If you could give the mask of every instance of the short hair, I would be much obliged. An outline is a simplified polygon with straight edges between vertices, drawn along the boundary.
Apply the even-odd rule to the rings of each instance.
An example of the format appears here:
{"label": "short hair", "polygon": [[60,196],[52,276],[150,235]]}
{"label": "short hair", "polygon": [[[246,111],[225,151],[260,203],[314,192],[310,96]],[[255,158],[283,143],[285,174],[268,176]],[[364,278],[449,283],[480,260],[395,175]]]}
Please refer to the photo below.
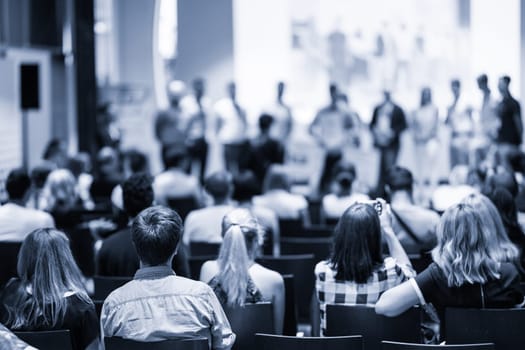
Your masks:
{"label": "short hair", "polygon": [[394,166],[388,170],[386,178],[386,184],[390,187],[391,191],[412,191],[413,185],[413,176],[411,172],[407,169],[399,166]]}
{"label": "short hair", "polygon": [[178,246],[181,236],[183,228],[181,217],[174,210],[161,206],[154,206],[141,211],[133,221],[131,228],[132,240],[141,262],[153,266],[164,264],[174,255]]}
{"label": "short hair", "polygon": [[56,155],[62,152],[64,143],[63,141],[57,138],[53,138],[47,143],[43,153],[42,158],[45,160],[49,160]]}
{"label": "short hair", "polygon": [[504,188],[515,198],[517,197],[519,190],[519,186],[513,174],[506,171],[502,171],[492,175],[486,179],[484,186],[483,193],[488,194],[498,187]]}
{"label": "short hair", "polygon": [[335,280],[355,281],[357,283],[366,283],[368,279],[372,274],[377,265],[382,262],[381,235],[381,229],[379,217],[374,208],[368,204],[356,203],[349,207],[343,214],[339,220],[334,231],[332,254],[329,260],[332,267],[336,272]]}
{"label": "short hair", "polygon": [[143,152],[133,149],[124,152],[124,159],[126,159],[129,165],[130,169],[133,173],[146,172],[148,168],[148,158]]}
{"label": "short hair", "polygon": [[220,171],[212,174],[205,179],[204,188],[214,199],[218,200],[222,200],[227,198],[231,193],[233,185],[233,179],[232,175],[228,172],[224,171]]}
{"label": "short hair", "polygon": [[151,206],[154,199],[154,193],[152,185],[152,177],[144,173],[137,173],[132,175],[123,183],[122,188],[123,205],[126,212],[130,217],[135,217],[143,210]]}
{"label": "short hair", "polygon": [[460,87],[461,85],[461,83],[459,79],[452,79],[450,85],[451,83],[451,87],[452,86]]}
{"label": "short hair", "polygon": [[30,188],[31,184],[31,180],[25,169],[21,168],[17,168],[10,171],[6,180],[5,187],[10,199],[22,199],[27,192]]}
{"label": "short hair", "polygon": [[187,155],[187,149],[183,143],[175,143],[164,146],[162,150],[162,160],[165,168],[167,169],[175,167],[180,167],[186,159]]}
{"label": "short hair", "polygon": [[506,75],[502,76],[500,79],[507,85],[509,85],[511,81],[511,80],[510,76]]}
{"label": "short hair", "polygon": [[265,131],[269,130],[274,121],[273,115],[272,117],[271,115],[265,113],[260,116],[258,121],[259,127],[260,130]]}
{"label": "short hair", "polygon": [[477,82],[481,84],[481,83],[486,84],[488,83],[488,78],[487,74],[482,74],[477,77]]}

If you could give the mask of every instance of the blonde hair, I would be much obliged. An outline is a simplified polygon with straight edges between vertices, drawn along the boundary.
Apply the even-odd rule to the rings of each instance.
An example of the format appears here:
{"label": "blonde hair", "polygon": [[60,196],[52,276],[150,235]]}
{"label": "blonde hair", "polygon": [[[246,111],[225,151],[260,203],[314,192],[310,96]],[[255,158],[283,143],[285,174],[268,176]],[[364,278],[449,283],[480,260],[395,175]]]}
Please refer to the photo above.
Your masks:
{"label": "blonde hair", "polygon": [[222,227],[223,241],[220,249],[218,258],[219,272],[217,276],[218,280],[227,296],[227,304],[230,306],[243,306],[246,298],[250,264],[254,260],[261,243],[263,230],[260,227],[256,219],[248,209],[238,208],[229,213],[223,218]]}
{"label": "blonde hair", "polygon": [[447,279],[448,287],[459,287],[466,283],[484,283],[492,279],[499,278],[499,269],[500,263],[491,254],[490,248],[491,243],[489,229],[483,226],[482,216],[470,205],[461,203],[447,209],[442,216],[436,231],[438,243],[432,252],[433,261],[440,267]]}
{"label": "blonde hair", "polygon": [[509,239],[500,215],[497,209],[490,199],[483,195],[475,193],[468,196],[462,200],[462,203],[469,205],[475,209],[480,215],[483,227],[486,228],[487,234],[487,242],[491,242],[488,246],[489,253],[496,261],[503,262],[514,262],[518,260],[519,256],[519,250]]}
{"label": "blonde hair", "polygon": [[73,258],[69,245],[69,240],[63,232],[49,228],[35,230],[29,234],[22,244],[18,258],[17,270],[22,286],[29,294],[29,298],[18,298],[13,305],[5,305],[8,312],[7,324],[13,329],[38,327],[42,325],[54,327],[64,319],[68,303],[64,293],[73,293],[86,303],[92,303],[84,288],[81,273]]}
{"label": "blonde hair", "polygon": [[67,210],[74,206],[77,199],[76,181],[74,176],[68,169],[57,169],[50,173],[46,181],[44,188],[44,194],[46,202],[46,208],[48,211],[57,210]]}

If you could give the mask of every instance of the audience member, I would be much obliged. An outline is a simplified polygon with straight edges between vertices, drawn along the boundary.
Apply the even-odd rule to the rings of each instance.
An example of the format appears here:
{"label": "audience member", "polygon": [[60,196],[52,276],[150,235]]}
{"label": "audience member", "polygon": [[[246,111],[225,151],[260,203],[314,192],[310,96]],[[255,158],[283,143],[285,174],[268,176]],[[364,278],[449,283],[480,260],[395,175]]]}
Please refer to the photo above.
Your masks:
{"label": "audience member", "polygon": [[400,135],[407,127],[407,123],[404,111],[392,100],[390,91],[385,90],[383,94],[385,100],[375,107],[370,125],[374,142],[374,146],[379,150],[380,154],[379,179],[378,188],[380,195],[383,190],[386,173],[391,167],[395,165],[398,157],[400,146]]}
{"label": "audience member", "polygon": [[247,130],[247,125],[246,112],[237,101],[236,86],[235,82],[230,82],[227,86],[228,97],[220,100],[216,103],[214,107],[217,123],[217,128],[216,133],[218,139],[224,148],[224,157],[226,169],[235,176],[238,172],[238,167],[239,159],[242,153],[243,146],[245,145],[247,138],[246,134]]}
{"label": "audience member", "polygon": [[356,170],[354,164],[343,161],[339,161],[335,166],[333,170],[330,193],[326,194],[322,199],[322,212],[326,219],[330,220],[339,219],[345,210],[356,202],[363,202],[370,199],[367,195],[359,193],[355,193],[352,191],[354,182],[356,178]]}
{"label": "audience member", "polygon": [[231,198],[233,191],[233,182],[231,174],[227,172],[218,172],[209,176],[206,180],[204,186],[205,191],[211,198],[212,202],[210,206],[190,212],[185,221],[184,227],[185,227],[182,239],[184,245],[189,246],[190,242],[222,243],[222,237],[220,229],[220,225],[224,216],[235,208],[232,202]]}
{"label": "audience member", "polygon": [[[129,178],[133,174],[141,173],[150,174],[148,157],[143,152],[133,149],[129,149],[131,150],[124,151],[122,155],[122,160],[123,172],[124,180]],[[122,187],[119,183],[113,190],[111,196],[111,200],[113,205],[118,209],[123,210]]]}
{"label": "audience member", "polygon": [[18,258],[18,277],[11,280],[4,289],[0,297],[0,313],[1,321],[12,330],[27,331],[66,329],[70,330],[73,345],[73,349],[101,349],[100,327],[94,306],[83,286],[81,273],[75,263],[69,246],[69,242],[65,234],[54,229],[46,228],[32,231],[23,242]]}
{"label": "audience member", "polygon": [[[315,267],[317,297],[320,305],[321,325],[322,334],[326,331],[325,313],[327,304],[345,304],[354,305],[359,304],[374,305],[379,298],[382,292],[399,284],[411,277],[415,276],[409,259],[391,227],[391,214],[386,203],[381,200],[382,210],[380,216],[371,205],[359,203],[354,204],[343,213],[334,231],[332,254],[329,260],[320,262]],[[384,258],[382,253],[381,244],[383,238],[386,242],[391,256]]]}
{"label": "audience member", "polygon": [[94,208],[94,204],[91,198],[90,192],[90,188],[93,181],[93,176],[91,173],[92,169],[91,162],[91,158],[89,154],[84,152],[81,152],[76,155],[68,158],[68,163],[67,168],[75,177],[77,185],[77,192],[79,196],[83,203],[84,208],[90,210]]}
{"label": "audience member", "polygon": [[38,228],[51,227],[55,226],[53,218],[49,214],[42,211],[24,207],[30,192],[31,181],[25,170],[21,169],[14,169],[8,175],[5,186],[9,198],[8,202],[0,207],[0,241],[7,241],[20,242],[24,240],[29,233]]}
{"label": "audience member", "polygon": [[109,147],[103,147],[98,153],[96,159],[96,174],[90,187],[90,195],[96,205],[103,209],[109,210],[111,207],[111,194],[115,186],[119,184],[121,180],[119,158],[116,150]]}
{"label": "audience member", "polygon": [[521,118],[521,108],[519,103],[510,93],[509,87],[511,80],[509,76],[502,76],[498,82],[498,89],[502,97],[496,109],[500,123],[500,127],[498,130],[497,140],[500,158],[506,161],[508,154],[512,151],[518,149],[522,142],[523,128],[523,122]]}
{"label": "audience member", "polygon": [[0,349],[5,350],[37,350],[37,349],[29,345],[20,339],[8,329],[4,325],[0,324]]}
{"label": "audience member", "polygon": [[[129,177],[123,184],[123,201],[124,209],[129,218],[129,225],[116,233],[105,239],[96,257],[97,261],[96,266],[97,274],[103,276],[125,276],[132,277],[139,268],[140,263],[139,258],[133,245],[131,229],[130,227],[133,220],[141,211],[153,205],[154,196],[153,189],[151,184],[152,180],[150,176],[144,173],[137,173]],[[173,258],[172,266],[178,276],[189,277],[189,267],[185,252],[179,249],[179,253]]]}
{"label": "audience member", "polygon": [[30,208],[39,209],[43,209],[43,203],[42,192],[48,176],[55,167],[49,163],[44,163],[37,166],[32,169],[30,174],[31,182],[31,193],[27,202],[26,203],[26,207]]}
{"label": "audience member", "polygon": [[193,198],[196,203],[200,203],[201,199],[199,182],[197,178],[191,175],[186,174],[187,156],[185,144],[177,143],[165,147],[162,151],[162,159],[164,164],[165,170],[156,176],[153,183],[156,204],[168,206],[168,200],[172,199]]}
{"label": "audience member", "polygon": [[302,195],[290,193],[291,185],[287,174],[275,167],[269,169],[263,188],[263,194],[258,196],[253,197],[252,201],[255,206],[262,206],[271,209],[277,214],[280,219],[300,219],[304,217],[308,206],[308,203]]}
{"label": "audience member", "polygon": [[439,212],[443,212],[448,208],[459,203],[462,199],[471,194],[478,192],[474,187],[468,184],[468,178],[469,170],[467,166],[463,165],[456,165],[450,172],[448,183],[441,184],[433,191],[431,198],[431,205],[433,209]]}
{"label": "audience member", "polygon": [[222,223],[223,242],[221,246],[218,259],[206,262],[201,269],[200,280],[206,282],[211,286],[221,303],[225,307],[241,307],[246,303],[256,303],[262,301],[271,301],[273,305],[275,330],[276,334],[282,334],[284,314],[284,282],[279,273],[268,269],[255,262],[258,251],[263,240],[263,232],[256,219],[247,209],[237,209],[224,216]]}
{"label": "audience member", "polygon": [[111,293],[104,302],[101,313],[101,326],[106,337],[120,337],[137,341],[150,342],[182,337],[204,337],[208,338],[211,349],[230,349],[235,339],[225,314],[212,289],[204,283],[176,276],[171,268],[171,261],[177,252],[182,231],[182,221],[177,213],[167,208],[158,206],[143,210],[134,220],[131,229],[133,242],[140,260],[140,268],[136,273],[134,279]]}
{"label": "audience member", "polygon": [[64,141],[57,138],[52,138],[47,144],[45,148],[42,156],[43,160],[47,162],[51,165],[56,168],[62,168],[66,166],[68,157],[67,152],[67,146]]}
{"label": "audience member", "polygon": [[496,260],[490,253],[490,246],[494,243],[488,239],[493,235],[483,224],[482,215],[469,205],[461,203],[448,208],[442,216],[437,229],[438,245],[432,252],[433,262],[429,267],[412,279],[383,293],[375,306],[376,312],[388,316],[396,316],[417,304],[425,305],[431,302],[437,309],[441,318],[445,307],[496,308],[510,308],[524,304],[523,296],[519,288],[519,276],[518,272],[513,264]]}
{"label": "audience member", "polygon": [[110,102],[105,102],[98,106],[97,105],[96,116],[96,141],[98,150],[107,147],[118,149],[121,141],[122,136],[121,129],[119,128],[117,115],[115,114],[114,105]]}
{"label": "audience member", "polygon": [[396,235],[407,253],[419,253],[433,248],[436,242],[435,229],[439,221],[439,215],[435,212],[417,205],[414,203],[413,194],[413,177],[409,170],[401,167],[395,166],[388,171],[386,178],[385,192],[387,193],[390,199],[390,204],[393,215],[392,226]]}

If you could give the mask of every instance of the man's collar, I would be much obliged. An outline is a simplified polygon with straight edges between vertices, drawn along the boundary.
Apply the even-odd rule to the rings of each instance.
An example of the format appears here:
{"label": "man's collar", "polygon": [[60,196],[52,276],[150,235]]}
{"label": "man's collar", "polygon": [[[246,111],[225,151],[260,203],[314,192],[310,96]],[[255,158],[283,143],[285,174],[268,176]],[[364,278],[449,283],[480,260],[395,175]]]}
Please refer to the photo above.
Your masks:
{"label": "man's collar", "polygon": [[152,266],[140,268],[135,274],[133,279],[157,279],[176,275],[172,268],[165,265],[160,265],[158,266]]}

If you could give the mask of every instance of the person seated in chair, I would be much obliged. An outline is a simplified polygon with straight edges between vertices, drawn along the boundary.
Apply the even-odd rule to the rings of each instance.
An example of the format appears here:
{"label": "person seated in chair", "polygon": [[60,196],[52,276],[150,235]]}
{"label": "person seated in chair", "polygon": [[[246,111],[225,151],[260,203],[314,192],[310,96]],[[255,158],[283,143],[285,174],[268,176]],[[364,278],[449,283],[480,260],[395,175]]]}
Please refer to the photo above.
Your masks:
{"label": "person seated in chair", "polygon": [[172,260],[177,253],[182,232],[182,220],[176,212],[166,207],[156,206],[144,210],[133,220],[131,231],[133,243],[140,260],[140,267],[135,274],[134,279],[111,293],[104,302],[101,313],[101,326],[105,337],[118,337],[145,342],[152,342],[185,337],[207,337],[211,349],[230,349],[234,343],[235,338],[226,315],[212,289],[204,283],[177,276],[171,268]]}

